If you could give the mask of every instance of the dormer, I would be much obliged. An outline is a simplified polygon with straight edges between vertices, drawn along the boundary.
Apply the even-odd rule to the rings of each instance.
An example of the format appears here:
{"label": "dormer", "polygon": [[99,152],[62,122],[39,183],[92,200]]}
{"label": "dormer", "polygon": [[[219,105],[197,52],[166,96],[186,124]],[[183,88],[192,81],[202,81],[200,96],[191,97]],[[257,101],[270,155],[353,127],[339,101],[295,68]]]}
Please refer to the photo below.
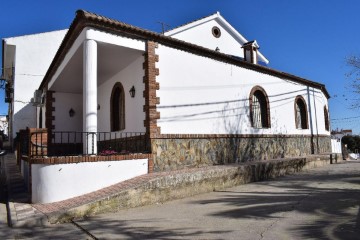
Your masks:
{"label": "dormer", "polygon": [[[163,34],[168,36],[191,43],[216,51],[230,55],[235,57],[245,59],[244,51],[241,47],[245,44],[249,42],[246,38],[242,35],[233,27],[221,16],[219,12],[215,12],[217,13],[211,15],[178,27],[168,31]],[[256,51],[256,57],[257,61],[267,64],[270,62],[258,51]]]}

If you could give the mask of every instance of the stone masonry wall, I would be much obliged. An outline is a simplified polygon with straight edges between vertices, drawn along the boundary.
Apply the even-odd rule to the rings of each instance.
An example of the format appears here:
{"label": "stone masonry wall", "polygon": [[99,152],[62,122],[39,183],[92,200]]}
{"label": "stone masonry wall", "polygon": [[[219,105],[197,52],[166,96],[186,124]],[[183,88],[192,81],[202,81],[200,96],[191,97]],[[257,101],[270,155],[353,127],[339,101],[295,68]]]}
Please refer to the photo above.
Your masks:
{"label": "stone masonry wall", "polygon": [[[152,139],[151,141],[154,166],[154,171],[164,171],[187,168],[207,166],[212,165],[227,164],[263,160],[302,156],[311,155],[311,137],[302,136],[284,137],[278,137],[240,137],[196,138],[174,138]],[[318,140],[314,139],[315,153],[331,153],[331,146],[330,137],[326,136],[321,136]]]}
{"label": "stone masonry wall", "polygon": [[200,169],[186,169],[172,172],[171,174],[155,173],[152,175],[147,175],[148,178],[138,179],[140,181],[129,180],[124,184],[125,188],[121,188],[115,193],[111,195],[107,195],[95,201],[92,201],[87,204],[54,213],[48,215],[48,219],[50,223],[68,222],[75,218],[80,218],[102,213],[114,212],[125,209],[153,204],[162,203],[166,201],[183,198],[203,193],[222,190],[231,187],[256,181],[261,181],[298,172],[307,169],[323,166],[330,163],[330,155],[310,155],[312,156],[288,159],[280,159],[265,161],[258,161],[232,165],[226,165],[211,167],[207,167]]}

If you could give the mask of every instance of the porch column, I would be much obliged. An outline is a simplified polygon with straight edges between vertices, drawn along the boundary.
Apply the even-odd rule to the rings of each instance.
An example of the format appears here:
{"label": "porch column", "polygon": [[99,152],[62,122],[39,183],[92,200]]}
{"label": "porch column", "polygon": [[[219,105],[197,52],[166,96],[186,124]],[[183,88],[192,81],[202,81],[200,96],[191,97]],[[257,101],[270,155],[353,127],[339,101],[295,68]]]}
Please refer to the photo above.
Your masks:
{"label": "porch column", "polygon": [[88,39],[83,42],[83,107],[83,131],[86,132],[83,137],[84,145],[84,150],[83,148],[85,154],[97,154],[97,135],[96,137],[97,129],[97,44],[95,40]]}

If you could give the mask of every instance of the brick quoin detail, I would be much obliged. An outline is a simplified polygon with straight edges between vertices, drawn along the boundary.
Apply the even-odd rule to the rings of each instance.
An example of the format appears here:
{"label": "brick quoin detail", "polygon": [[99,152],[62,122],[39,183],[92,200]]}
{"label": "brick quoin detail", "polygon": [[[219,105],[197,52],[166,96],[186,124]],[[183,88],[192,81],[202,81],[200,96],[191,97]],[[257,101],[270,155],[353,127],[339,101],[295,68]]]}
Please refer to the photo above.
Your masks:
{"label": "brick quoin detail", "polygon": [[143,80],[145,87],[143,94],[145,101],[144,109],[145,115],[144,125],[146,129],[147,134],[149,134],[150,138],[155,138],[160,135],[160,129],[157,125],[157,121],[160,117],[160,113],[156,110],[156,105],[160,103],[160,98],[156,96],[156,90],[160,89],[159,83],[156,82],[156,78],[159,74],[159,70],[156,66],[156,64],[159,60],[159,56],[155,54],[155,50],[158,46],[158,44],[151,41],[147,41],[146,46],[145,60],[143,66],[145,74]]}
{"label": "brick quoin detail", "polygon": [[52,145],[51,144],[51,142],[52,130],[56,128],[55,127],[53,124],[53,120],[55,120],[55,116],[54,118],[53,113],[55,111],[55,107],[53,107],[53,103],[55,102],[55,98],[53,96],[54,91],[47,91],[46,94],[46,101],[45,105],[46,109],[45,118],[45,128],[49,129],[48,130],[48,146]]}

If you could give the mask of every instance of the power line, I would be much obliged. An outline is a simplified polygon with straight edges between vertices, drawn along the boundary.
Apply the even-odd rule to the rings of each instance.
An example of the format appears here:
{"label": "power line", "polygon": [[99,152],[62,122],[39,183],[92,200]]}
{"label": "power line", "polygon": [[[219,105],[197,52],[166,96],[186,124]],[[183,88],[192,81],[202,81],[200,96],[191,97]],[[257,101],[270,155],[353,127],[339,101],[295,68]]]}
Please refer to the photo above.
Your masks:
{"label": "power line", "polygon": [[356,116],[352,117],[340,118],[335,119],[331,119],[331,121],[335,121],[344,120],[351,119],[360,118],[360,116]]}

